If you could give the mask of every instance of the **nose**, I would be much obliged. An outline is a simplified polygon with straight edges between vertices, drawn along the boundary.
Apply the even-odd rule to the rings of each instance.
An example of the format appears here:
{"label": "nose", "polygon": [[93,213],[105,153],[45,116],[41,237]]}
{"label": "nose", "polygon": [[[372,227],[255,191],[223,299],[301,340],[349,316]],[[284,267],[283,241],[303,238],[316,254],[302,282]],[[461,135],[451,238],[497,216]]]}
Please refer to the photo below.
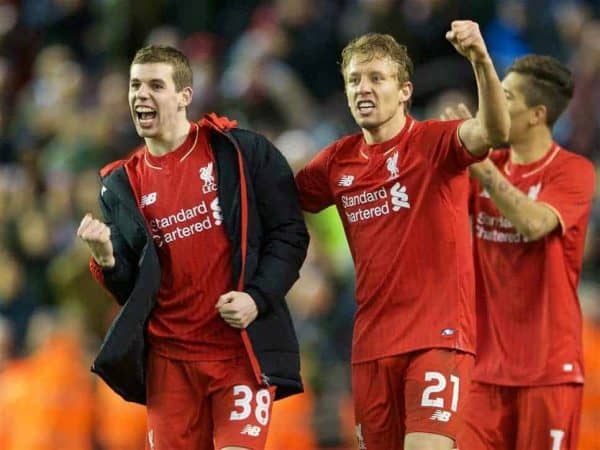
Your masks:
{"label": "nose", "polygon": [[145,84],[141,84],[139,88],[137,90],[135,94],[135,97],[140,99],[144,99],[148,98],[148,89]]}
{"label": "nose", "polygon": [[361,93],[371,92],[372,86],[370,82],[367,77],[366,77],[361,78],[361,79],[356,87],[356,92],[360,94]]}

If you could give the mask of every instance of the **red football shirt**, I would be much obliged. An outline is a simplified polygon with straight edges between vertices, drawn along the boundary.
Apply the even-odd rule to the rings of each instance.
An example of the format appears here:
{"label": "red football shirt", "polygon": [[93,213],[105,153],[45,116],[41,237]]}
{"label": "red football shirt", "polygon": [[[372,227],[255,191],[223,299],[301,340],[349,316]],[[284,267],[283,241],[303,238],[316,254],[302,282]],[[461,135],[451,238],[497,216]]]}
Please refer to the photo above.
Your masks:
{"label": "red football shirt", "polygon": [[232,289],[231,250],[223,225],[217,194],[215,163],[205,130],[196,124],[192,124],[187,139],[181,146],[161,157],[152,156],[145,146],[136,152],[124,165],[140,208],[155,242],[161,266],[161,279],[157,302],[148,324],[148,336],[153,350],[167,357],[186,360],[211,360],[228,359],[244,352],[240,332],[226,324],[217,313],[215,305],[220,295]]}
{"label": "red football shirt", "polygon": [[475,316],[474,279],[468,216],[469,181],[465,168],[476,159],[461,145],[457,131],[459,121],[444,122],[434,121],[418,122],[407,116],[406,124],[399,134],[390,141],[368,146],[360,134],[345,137],[323,150],[296,177],[303,208],[314,213],[332,204],[336,205],[342,220],[356,268],[358,305],[353,334],[353,362],[360,362],[426,348],[453,348],[474,353]]}
{"label": "red football shirt", "polygon": [[516,386],[544,385],[571,382],[583,383],[581,335],[581,315],[577,293],[586,231],[595,181],[594,168],[590,162],[553,144],[547,154],[537,162],[521,165],[511,163],[509,150],[494,151],[491,158],[511,183],[531,198],[548,205],[559,217],[560,227],[538,241],[527,242],[498,210],[489,196],[476,180],[472,181],[471,205],[473,218],[477,297],[478,342],[474,379],[487,383]]}

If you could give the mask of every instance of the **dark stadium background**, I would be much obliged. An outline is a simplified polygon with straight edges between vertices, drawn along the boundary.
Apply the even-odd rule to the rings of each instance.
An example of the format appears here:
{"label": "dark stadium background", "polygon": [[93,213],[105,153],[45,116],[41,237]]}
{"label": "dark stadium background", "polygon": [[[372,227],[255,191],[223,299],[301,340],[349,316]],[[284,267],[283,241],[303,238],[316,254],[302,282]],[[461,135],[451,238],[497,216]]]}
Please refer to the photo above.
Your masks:
{"label": "dark stadium background", "polygon": [[[340,50],[350,38],[370,30],[390,33],[407,45],[416,65],[412,114],[419,119],[437,117],[444,106],[462,101],[472,105],[475,85],[469,64],[443,38],[451,20],[458,18],[478,20],[500,74],[515,57],[530,52],[550,54],[569,64],[574,73],[577,89],[570,107],[554,129],[557,142],[598,162],[600,153],[600,3],[596,0],[297,0],[197,0],[0,0],[0,450],[129,450],[144,448],[144,408],[122,402],[89,373],[88,366],[116,309],[107,295],[93,282],[87,270],[88,253],[74,235],[82,215],[89,210],[97,214],[97,171],[103,164],[126,155],[139,141],[131,123],[126,99],[129,61],[137,48],[150,42],[179,46],[194,64],[195,94],[189,117],[213,110],[238,120],[240,125],[264,133],[278,145],[295,169],[301,167],[317,150],[343,134],[357,131],[346,108],[338,64]],[[268,450],[355,449],[348,382],[353,293],[351,261],[334,211],[309,218],[313,241],[301,278],[288,297],[302,345],[306,393],[275,405]],[[585,319],[584,340],[587,370],[580,450],[600,450],[600,211],[596,203],[588,235],[581,295]]]}

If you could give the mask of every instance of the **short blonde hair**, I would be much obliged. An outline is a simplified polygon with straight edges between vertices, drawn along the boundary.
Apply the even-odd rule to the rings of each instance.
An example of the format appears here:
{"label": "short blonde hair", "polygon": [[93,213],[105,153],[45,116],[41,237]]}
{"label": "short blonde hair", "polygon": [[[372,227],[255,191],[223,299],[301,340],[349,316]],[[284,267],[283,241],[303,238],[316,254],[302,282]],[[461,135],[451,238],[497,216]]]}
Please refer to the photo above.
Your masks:
{"label": "short blonde hair", "polygon": [[352,40],[342,51],[341,72],[345,79],[345,70],[349,64],[352,57],[359,55],[364,56],[367,62],[376,57],[388,57],[398,64],[398,69],[397,78],[399,82],[405,82],[411,79],[413,72],[413,63],[408,54],[406,46],[399,44],[390,34],[372,33],[367,33]]}

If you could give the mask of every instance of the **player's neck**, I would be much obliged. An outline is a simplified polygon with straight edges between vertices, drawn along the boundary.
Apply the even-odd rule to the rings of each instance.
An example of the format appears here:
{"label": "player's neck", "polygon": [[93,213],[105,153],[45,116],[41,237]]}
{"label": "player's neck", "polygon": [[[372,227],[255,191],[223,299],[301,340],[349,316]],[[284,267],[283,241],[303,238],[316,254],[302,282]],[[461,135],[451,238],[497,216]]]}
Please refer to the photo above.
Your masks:
{"label": "player's neck", "polygon": [[395,137],[403,128],[406,122],[406,116],[403,112],[393,116],[377,128],[367,129],[363,128],[362,130],[365,141],[368,145],[371,145],[385,142]]}
{"label": "player's neck", "polygon": [[186,139],[189,133],[190,124],[186,117],[182,120],[178,120],[175,126],[168,131],[157,137],[145,138],[145,142],[149,152],[154,156],[162,156],[179,147]]}
{"label": "player's neck", "polygon": [[511,162],[518,164],[528,164],[540,160],[550,150],[553,140],[550,130],[546,127],[539,127],[539,129],[532,130],[519,141],[511,143]]}

